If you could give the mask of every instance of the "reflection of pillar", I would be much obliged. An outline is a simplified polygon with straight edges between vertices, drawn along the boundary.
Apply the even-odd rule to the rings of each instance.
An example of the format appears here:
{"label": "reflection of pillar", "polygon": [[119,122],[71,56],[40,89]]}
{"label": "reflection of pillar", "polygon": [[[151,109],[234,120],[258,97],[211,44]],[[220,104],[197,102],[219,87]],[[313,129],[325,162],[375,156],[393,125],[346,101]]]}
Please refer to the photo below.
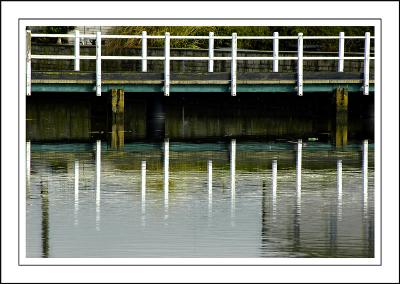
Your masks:
{"label": "reflection of pillar", "polygon": [[363,189],[364,199],[364,203],[367,203],[368,201],[368,140],[364,140],[363,143],[363,161],[362,159],[363,165],[362,169],[363,175]]}
{"label": "reflection of pillar", "polygon": [[348,90],[343,88],[337,88],[335,93],[336,111],[335,128],[334,126],[335,132],[335,146],[343,146],[347,145],[348,123]]}
{"label": "reflection of pillar", "polygon": [[337,210],[338,220],[341,221],[342,219],[342,160],[338,160],[337,163]]}
{"label": "reflection of pillar", "polygon": [[153,97],[148,100],[146,110],[146,134],[147,138],[157,140],[165,138],[165,112],[163,103],[162,98],[158,97]]}
{"label": "reflection of pillar", "polygon": [[231,141],[231,146],[230,151],[231,149],[230,158],[230,167],[231,187],[231,213],[232,225],[234,225],[235,209],[235,176],[236,156],[236,141],[237,140],[233,139]]}
{"label": "reflection of pillar", "polygon": [[26,175],[27,187],[28,191],[30,187],[30,183],[31,167],[31,143],[32,142],[28,141],[26,143]]}
{"label": "reflection of pillar", "polygon": [[266,200],[266,183],[264,179],[262,182],[262,192],[261,211],[261,223],[262,221],[261,228],[261,246],[262,254],[264,255],[266,254],[266,250],[268,247],[268,241],[267,243],[268,233],[267,215]]}
{"label": "reflection of pillar", "polygon": [[212,211],[212,160],[209,160],[208,163],[208,216],[211,217]]}
{"label": "reflection of pillar", "polygon": [[299,139],[297,145],[297,151],[296,170],[296,187],[298,196],[301,197],[301,176],[302,158],[302,141],[303,140]]}
{"label": "reflection of pillar", "polygon": [[41,180],[40,185],[41,193],[41,197],[42,203],[41,201],[42,217],[41,230],[42,250],[42,257],[46,258],[49,257],[49,206],[48,187],[48,183],[47,176],[46,178]]}
{"label": "reflection of pillar", "polygon": [[301,205],[301,179],[302,157],[302,141],[303,140],[299,139],[297,145],[297,150],[296,171],[296,202],[294,218],[294,228],[293,232],[294,232],[293,238],[294,242],[294,250],[297,251],[300,249],[300,227]]}
{"label": "reflection of pillar", "polygon": [[276,206],[277,188],[277,160],[273,160],[272,163],[272,207],[273,219],[275,222],[276,214]]}
{"label": "reflection of pillar", "polygon": [[111,149],[118,149],[123,148],[124,144],[124,90],[120,89],[116,90],[117,89],[112,89],[111,94],[112,119],[111,136]]}
{"label": "reflection of pillar", "polygon": [[76,160],[74,166],[75,174],[74,179],[75,177],[74,190],[74,216],[75,222],[74,220],[74,225],[78,225],[78,220],[79,202],[79,162],[80,161]]}
{"label": "reflection of pillar", "polygon": [[96,145],[96,230],[98,230],[100,229],[99,224],[100,226],[100,186],[101,166],[101,141],[99,140],[97,140]]}
{"label": "reflection of pillar", "polygon": [[142,225],[145,225],[145,215],[146,197],[146,161],[142,161],[141,166],[141,193],[142,217]]}
{"label": "reflection of pillar", "polygon": [[169,189],[169,140],[167,137],[164,142],[164,203],[165,215],[165,219],[169,218],[168,217],[168,209]]}
{"label": "reflection of pillar", "polygon": [[363,193],[362,197],[363,207],[363,234],[362,238],[364,242],[365,250],[367,254],[366,257],[374,257],[374,233],[373,218],[370,218],[369,214],[368,193],[368,140],[363,140],[362,159],[362,163],[363,185]]}

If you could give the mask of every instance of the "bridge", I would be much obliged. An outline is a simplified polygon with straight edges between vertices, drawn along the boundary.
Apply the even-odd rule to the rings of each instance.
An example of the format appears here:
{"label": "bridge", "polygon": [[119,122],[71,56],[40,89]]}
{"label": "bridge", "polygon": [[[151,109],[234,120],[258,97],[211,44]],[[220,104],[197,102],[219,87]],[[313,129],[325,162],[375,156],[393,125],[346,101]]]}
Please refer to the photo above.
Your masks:
{"label": "bridge", "polygon": [[[163,35],[147,35],[146,30],[140,35],[102,35],[100,31],[95,34],[82,34],[77,30],[72,34],[35,34],[28,30],[26,34],[26,95],[30,96],[34,92],[76,92],[95,93],[100,96],[104,93],[112,93],[112,90],[120,90],[120,94],[126,93],[163,93],[166,97],[173,93],[213,92],[228,93],[235,97],[238,93],[254,92],[273,93],[285,92],[290,93],[296,93],[300,96],[308,92],[331,93],[340,88],[343,97],[348,92],[363,92],[364,96],[374,91],[374,78],[370,71],[370,61],[375,59],[370,53],[371,39],[375,39],[367,32],[362,36],[345,36],[344,32],[340,32],[338,36],[304,36],[301,32],[296,36],[281,36],[276,32],[271,36],[239,36],[235,33],[229,36],[216,36],[211,32],[206,36],[174,36],[167,33]],[[64,55],[32,54],[31,38],[74,38],[74,55]],[[138,39],[142,42],[141,55],[137,56],[102,55],[102,42],[106,39]],[[199,40],[209,40],[208,56],[171,56],[171,41],[176,39]],[[273,44],[272,56],[238,56],[237,40],[272,40]],[[304,56],[304,40],[329,40],[338,40],[338,51],[337,56]],[[32,59],[41,60],[74,60],[74,71],[57,70],[49,72],[32,70]],[[113,60],[122,60],[141,61],[141,72],[118,72],[108,73],[102,72],[102,63]],[[171,61],[208,61],[208,69],[203,72],[191,73],[171,73]],[[317,60],[338,61],[337,72],[303,72],[304,62]],[[272,62],[272,72],[238,72],[238,62],[255,60]],[[345,41],[349,39],[365,40],[364,56],[345,56]],[[147,39],[156,39],[164,41],[164,56],[148,56]],[[215,56],[214,40],[231,40],[230,56]],[[283,40],[288,41],[297,40],[297,50],[294,56],[282,56],[279,51],[279,45]],[[82,39],[90,39],[96,41],[96,55],[80,55],[80,43]],[[350,72],[344,69],[345,60],[363,60],[363,72]],[[80,70],[81,60],[96,60],[96,72],[85,72]],[[280,72],[279,61],[296,61],[297,68],[291,72]],[[164,71],[159,73],[148,72],[148,61],[162,61]],[[214,65],[216,61],[230,62],[230,69],[223,72],[214,72]]]}

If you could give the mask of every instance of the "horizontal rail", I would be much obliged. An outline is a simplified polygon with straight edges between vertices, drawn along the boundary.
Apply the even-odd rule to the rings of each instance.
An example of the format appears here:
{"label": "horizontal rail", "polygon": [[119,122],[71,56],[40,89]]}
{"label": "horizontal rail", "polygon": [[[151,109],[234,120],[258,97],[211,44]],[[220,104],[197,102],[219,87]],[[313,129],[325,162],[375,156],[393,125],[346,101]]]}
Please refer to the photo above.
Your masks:
{"label": "horizontal rail", "polygon": [[[51,38],[75,38],[75,34],[31,34],[31,37],[40,38],[44,37]],[[102,35],[102,39],[141,39],[143,35]],[[208,40],[210,36],[170,36],[170,39],[203,39]],[[274,36],[238,36],[237,39],[252,39],[259,40],[274,39]],[[339,36],[304,36],[303,39],[339,39]],[[97,35],[93,34],[80,34],[78,38],[91,38],[95,39]],[[345,36],[344,39],[365,39],[365,36]],[[294,40],[298,38],[297,36],[279,36],[278,39],[292,39]],[[154,36],[148,35],[147,38],[152,39],[164,39],[166,36]],[[214,36],[214,39],[232,39],[232,36]],[[374,39],[374,36],[370,36],[370,39]]]}
{"label": "horizontal rail", "polygon": [[[214,72],[214,61],[231,61],[231,95],[236,96],[237,72],[237,62],[253,60],[256,61],[273,61],[272,72],[279,72],[279,61],[297,60],[297,92],[300,97],[303,93],[303,64],[304,60],[333,60],[338,62],[338,72],[344,72],[344,64],[345,60],[364,60],[364,70],[363,91],[366,96],[369,92],[369,61],[376,59],[370,56],[371,47],[370,42],[374,37],[367,32],[364,36],[345,36],[344,32],[340,32],[339,35],[331,36],[303,36],[302,32],[295,36],[279,36],[279,33],[274,32],[272,36],[239,36],[235,33],[228,36],[217,36],[212,32],[203,36],[179,35],[173,36],[168,33],[164,35],[148,35],[144,30],[141,35],[102,35],[100,31],[95,34],[82,34],[77,30],[72,34],[33,34],[27,29],[26,36],[26,47],[27,51],[26,58],[26,91],[29,96],[31,92],[31,59],[74,60],[74,71],[80,71],[80,60],[96,60],[96,95],[101,96],[101,84],[102,80],[101,63],[102,60],[140,60],[142,63],[142,72],[147,72],[147,60],[160,60],[164,61],[164,94],[168,97],[170,86],[170,61],[208,61],[208,72]],[[31,54],[31,38],[70,38],[74,39],[74,55],[49,55]],[[142,55],[122,56],[101,55],[102,41],[106,39],[136,39],[141,40],[142,50]],[[206,40],[209,42],[208,51],[208,56],[170,56],[171,48],[171,40],[179,40],[181,39]],[[238,40],[272,40],[273,46],[272,56],[238,56],[239,51],[237,47]],[[304,56],[303,40],[338,40],[338,56]],[[345,40],[358,39],[364,40],[364,49],[363,56],[345,56]],[[164,56],[148,56],[147,51],[148,47],[147,42],[148,39],[158,39],[164,41]],[[279,56],[279,40],[297,40],[297,49],[292,56]],[[214,44],[215,40],[231,40],[231,48],[225,51],[230,52],[230,56],[214,56]],[[96,44],[96,55],[80,55],[80,39],[94,39]]]}
{"label": "horizontal rail", "polygon": [[[268,61],[277,59],[280,60],[297,60],[298,57],[289,56],[271,57],[238,57],[235,59],[244,61],[249,60],[263,60]],[[75,55],[31,55],[31,59],[47,59],[70,60],[75,59]],[[100,59],[109,60],[143,60],[143,56],[106,56],[102,55]],[[181,61],[186,61],[184,60],[193,61],[206,61],[212,59],[209,57],[170,57],[170,60]],[[303,57],[303,60],[338,60],[342,58],[338,57],[322,57],[318,56],[316,57]],[[87,60],[95,60],[97,56],[85,55],[80,55],[80,59]],[[344,57],[341,59],[350,60],[364,60],[364,57]],[[231,60],[231,57],[212,57],[213,60]],[[165,60],[165,57],[152,57],[150,56],[145,59],[152,60]],[[374,57],[370,57],[370,59],[375,59]]]}

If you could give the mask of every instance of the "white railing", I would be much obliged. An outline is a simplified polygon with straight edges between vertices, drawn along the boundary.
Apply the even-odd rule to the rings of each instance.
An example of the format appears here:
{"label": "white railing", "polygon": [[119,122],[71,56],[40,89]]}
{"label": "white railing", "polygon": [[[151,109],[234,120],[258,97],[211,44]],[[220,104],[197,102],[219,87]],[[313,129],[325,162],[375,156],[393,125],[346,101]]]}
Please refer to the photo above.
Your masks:
{"label": "white railing", "polygon": [[[256,60],[260,60],[273,61],[273,72],[279,72],[279,60],[297,60],[297,92],[299,96],[303,96],[303,64],[304,60],[338,60],[338,72],[344,72],[344,60],[364,60],[364,70],[363,91],[364,95],[369,95],[369,61],[375,59],[370,54],[370,39],[374,39],[367,31],[364,36],[345,36],[344,32],[340,32],[338,36],[305,36],[301,33],[296,36],[279,36],[278,32],[274,32],[272,36],[237,36],[236,32],[229,36],[216,36],[211,31],[208,36],[171,36],[168,32],[161,36],[152,36],[143,31],[141,35],[102,35],[100,31],[95,34],[80,34],[77,29],[74,34],[33,34],[28,30],[26,33],[27,52],[26,61],[26,91],[28,96],[31,95],[31,59],[74,60],[74,71],[80,71],[80,60],[96,60],[96,95],[101,96],[101,64],[102,60],[141,60],[142,64],[142,72],[147,72],[147,64],[148,60],[164,60],[164,95],[169,97],[170,91],[170,61],[197,60],[208,61],[208,72],[214,72],[214,61],[219,60],[231,61],[231,95],[236,97],[237,81],[237,61]],[[31,37],[62,38],[74,38],[75,42],[74,47],[74,55],[35,55],[31,54]],[[142,56],[101,56],[101,39],[142,39]],[[170,56],[170,41],[175,39],[201,39],[209,41],[208,57],[178,57]],[[319,56],[315,57],[311,56],[307,57],[303,57],[303,40],[310,39],[339,39],[338,56],[329,57]],[[273,40],[273,48],[272,57],[243,57],[237,56],[237,40]],[[345,57],[345,39],[364,39],[365,43],[364,56],[356,57]],[[279,56],[279,39],[284,40],[298,40],[298,45],[297,56]],[[164,56],[147,56],[147,39],[164,39]],[[214,39],[231,40],[231,56],[221,57],[214,56]],[[96,40],[96,56],[80,55],[80,40],[87,38]]]}

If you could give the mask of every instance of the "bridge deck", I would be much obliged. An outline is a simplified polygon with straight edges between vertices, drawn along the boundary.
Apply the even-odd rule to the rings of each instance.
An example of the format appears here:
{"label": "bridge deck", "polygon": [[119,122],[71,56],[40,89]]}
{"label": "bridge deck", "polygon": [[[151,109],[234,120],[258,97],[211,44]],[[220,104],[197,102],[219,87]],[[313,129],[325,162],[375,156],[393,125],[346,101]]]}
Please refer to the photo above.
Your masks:
{"label": "bridge deck", "polygon": [[[48,72],[38,71],[32,72],[32,92],[96,92],[96,72],[66,71]],[[143,93],[147,92],[162,93],[164,86],[164,73],[148,73],[121,72],[117,73],[102,73],[102,92],[107,92],[113,89],[124,89],[125,92],[139,92]],[[223,73],[214,72],[210,73],[172,73],[170,78],[171,88],[171,92],[230,92],[230,72]],[[297,73],[247,73],[237,73],[237,92],[296,92]],[[338,88],[347,88],[349,92],[358,92],[362,91],[363,81],[363,73],[341,72],[304,72],[303,78],[304,88],[304,92],[331,92]],[[374,92],[374,78],[372,75],[369,82],[370,88],[370,92]]]}

